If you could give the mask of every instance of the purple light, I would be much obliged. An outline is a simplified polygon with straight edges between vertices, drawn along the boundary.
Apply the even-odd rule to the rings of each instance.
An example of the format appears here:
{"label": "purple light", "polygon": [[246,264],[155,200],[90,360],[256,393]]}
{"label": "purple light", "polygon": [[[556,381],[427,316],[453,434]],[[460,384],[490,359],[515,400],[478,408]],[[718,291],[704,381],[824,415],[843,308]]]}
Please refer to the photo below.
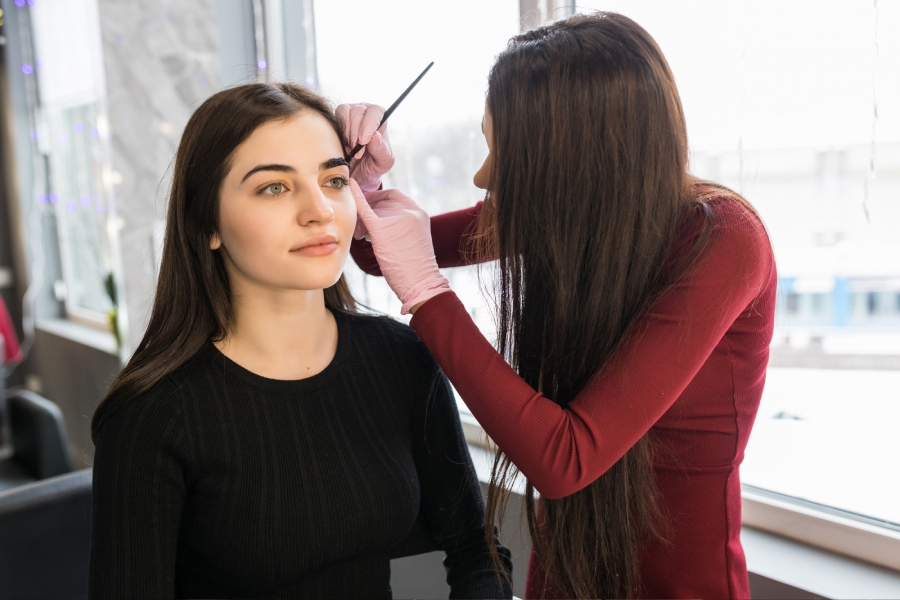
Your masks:
{"label": "purple light", "polygon": [[38,194],[37,197],[37,202],[41,204],[45,204],[48,200],[48,196],[45,194]]}
{"label": "purple light", "polygon": [[34,4],[34,0],[27,0],[27,4],[31,6],[35,5]]}
{"label": "purple light", "polygon": [[70,202],[66,204],[66,207],[69,212],[74,212],[77,210],[77,206],[74,202]]}
{"label": "purple light", "polygon": [[257,64],[259,69],[264,70],[267,66],[267,64],[265,60],[259,60]]}
{"label": "purple light", "polygon": [[105,212],[105,207],[102,205],[97,205],[96,210],[97,213],[101,214]]}
{"label": "purple light", "polygon": [[84,131],[84,126],[82,122],[78,121],[76,121],[73,126],[75,131],[80,133]]}
{"label": "purple light", "polygon": [[48,197],[49,201],[52,203],[58,203],[60,198],[58,194],[56,193],[50,193]]}
{"label": "purple light", "polygon": [[198,83],[201,84],[206,84],[207,82],[207,80],[205,76],[201,75],[198,78]]}
{"label": "purple light", "polygon": [[33,68],[28,63],[22,65],[21,70],[24,74],[29,75],[33,73]]}
{"label": "purple light", "polygon": [[99,138],[99,132],[96,128],[92,128],[89,133],[90,137],[95,139]]}
{"label": "purple light", "polygon": [[31,130],[29,134],[31,140],[36,141],[38,140],[38,132],[35,130]]}
{"label": "purple light", "polygon": [[61,133],[57,135],[57,140],[61,143],[65,143],[68,141],[68,137],[65,133]]}
{"label": "purple light", "polygon": [[24,7],[25,5],[25,0],[15,0],[15,2],[16,6],[20,7]]}
{"label": "purple light", "polygon": [[42,68],[43,66],[43,62],[40,60],[35,60],[35,68],[38,69]]}
{"label": "purple light", "polygon": [[80,201],[83,206],[89,206],[90,204],[90,199],[88,195],[85,195],[81,196]]}
{"label": "purple light", "polygon": [[309,87],[314,87],[315,85],[315,78],[311,76],[307,76],[305,79],[305,84]]}

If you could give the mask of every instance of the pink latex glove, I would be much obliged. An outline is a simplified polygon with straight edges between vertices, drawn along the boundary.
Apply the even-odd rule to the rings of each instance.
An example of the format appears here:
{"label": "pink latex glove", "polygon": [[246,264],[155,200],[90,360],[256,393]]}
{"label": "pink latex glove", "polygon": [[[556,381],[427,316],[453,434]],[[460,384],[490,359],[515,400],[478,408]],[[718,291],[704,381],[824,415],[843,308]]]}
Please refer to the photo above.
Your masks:
{"label": "pink latex glove", "polygon": [[356,104],[341,104],[336,110],[336,114],[342,122],[345,148],[349,151],[359,143],[364,146],[351,160],[350,169],[351,175],[358,183],[365,196],[380,189],[382,177],[393,167],[395,159],[389,142],[386,123],[378,130],[379,124],[385,112],[384,108],[373,104],[358,103]]}
{"label": "pink latex glove", "polygon": [[431,236],[430,217],[413,200],[396,189],[374,192],[366,198],[352,178],[351,187],[357,207],[358,219],[364,224],[383,275],[390,286],[402,302],[401,314],[409,314],[412,308],[441,293],[450,290],[449,282],[439,271],[434,253]]}

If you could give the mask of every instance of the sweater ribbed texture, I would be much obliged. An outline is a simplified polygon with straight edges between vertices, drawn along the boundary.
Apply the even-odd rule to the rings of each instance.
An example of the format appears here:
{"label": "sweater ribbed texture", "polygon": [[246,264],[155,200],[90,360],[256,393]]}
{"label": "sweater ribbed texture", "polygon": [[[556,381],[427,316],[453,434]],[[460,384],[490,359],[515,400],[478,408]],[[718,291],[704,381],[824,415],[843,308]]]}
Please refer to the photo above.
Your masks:
{"label": "sweater ribbed texture", "polygon": [[403,540],[420,513],[437,542],[444,548],[452,598],[509,598],[511,593],[499,585],[483,536],[484,505],[449,384],[422,343],[408,327],[385,318],[336,314],[340,338],[334,360],[321,373],[303,380],[285,381],[262,378],[229,360],[211,344],[182,368],[106,417],[98,432],[94,469],[94,512],[90,588],[91,598],[229,597],[390,598],[390,550]]}

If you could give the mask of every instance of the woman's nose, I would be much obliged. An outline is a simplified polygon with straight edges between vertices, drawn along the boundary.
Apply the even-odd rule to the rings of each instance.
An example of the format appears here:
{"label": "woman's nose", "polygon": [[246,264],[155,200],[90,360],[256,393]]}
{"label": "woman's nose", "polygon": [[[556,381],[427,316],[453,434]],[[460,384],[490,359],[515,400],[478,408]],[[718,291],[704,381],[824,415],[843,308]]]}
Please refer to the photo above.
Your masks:
{"label": "woman's nose", "polygon": [[490,186],[490,175],[492,164],[492,157],[489,153],[480,169],[475,174],[473,178],[473,182],[475,186],[481,189],[488,190]]}
{"label": "woman's nose", "polygon": [[325,194],[317,186],[315,189],[301,194],[299,198],[298,215],[298,224],[305,225],[329,222],[334,219],[334,210]]}

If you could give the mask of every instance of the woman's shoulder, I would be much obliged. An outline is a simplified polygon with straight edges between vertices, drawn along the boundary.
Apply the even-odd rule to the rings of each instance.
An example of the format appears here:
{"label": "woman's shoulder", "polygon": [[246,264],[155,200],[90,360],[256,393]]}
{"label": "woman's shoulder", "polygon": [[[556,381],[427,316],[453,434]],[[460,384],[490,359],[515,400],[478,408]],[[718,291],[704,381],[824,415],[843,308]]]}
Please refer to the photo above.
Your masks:
{"label": "woman's shoulder", "polygon": [[387,315],[364,313],[345,313],[341,316],[347,319],[352,323],[354,330],[365,336],[376,336],[390,338],[404,344],[412,344],[418,342],[418,338],[413,330],[407,325]]}
{"label": "woman's shoulder", "polygon": [[759,214],[753,205],[741,195],[723,186],[709,183],[701,183],[694,186],[694,213],[707,212],[711,214],[717,229],[730,230],[739,235],[750,235],[751,237],[768,239],[765,226]]}
{"label": "woman's shoulder", "polygon": [[420,368],[425,368],[432,372],[437,368],[433,358],[425,345],[411,327],[388,316],[382,315],[360,314],[348,314],[344,316],[352,321],[354,332],[354,342],[362,348],[386,359],[391,358],[399,358],[405,362],[411,362]]}
{"label": "woman's shoulder", "polygon": [[689,248],[693,241],[703,236],[704,229],[709,231],[708,241],[702,246],[705,257],[699,263],[701,271],[717,276],[726,273],[730,276],[756,282],[761,286],[774,285],[775,260],[772,245],[765,226],[759,214],[751,203],[735,192],[722,186],[704,183],[694,186],[695,193],[690,215],[678,243]]}
{"label": "woman's shoulder", "polygon": [[187,386],[196,385],[196,381],[209,381],[208,377],[202,377],[201,371],[211,369],[208,347],[205,347],[186,362],[160,377],[152,384],[142,391],[121,399],[113,406],[101,407],[103,424],[102,429],[108,424],[107,429],[124,427],[132,431],[139,427],[159,428],[176,426],[181,428],[182,412],[182,400]]}
{"label": "woman's shoulder", "polygon": [[110,442],[113,446],[132,445],[147,439],[161,439],[167,434],[182,430],[182,419],[181,398],[177,382],[170,376],[164,376],[145,390],[132,396],[120,399],[114,406],[101,407],[103,413],[95,438],[98,448],[102,440]]}
{"label": "woman's shoulder", "polygon": [[712,232],[711,241],[714,248],[740,251],[742,255],[751,254],[764,259],[772,256],[772,246],[765,226],[759,214],[750,202],[737,193],[723,186],[702,181],[693,187],[693,201],[682,225],[677,244],[690,246],[693,240],[703,235],[703,231],[708,229]]}

